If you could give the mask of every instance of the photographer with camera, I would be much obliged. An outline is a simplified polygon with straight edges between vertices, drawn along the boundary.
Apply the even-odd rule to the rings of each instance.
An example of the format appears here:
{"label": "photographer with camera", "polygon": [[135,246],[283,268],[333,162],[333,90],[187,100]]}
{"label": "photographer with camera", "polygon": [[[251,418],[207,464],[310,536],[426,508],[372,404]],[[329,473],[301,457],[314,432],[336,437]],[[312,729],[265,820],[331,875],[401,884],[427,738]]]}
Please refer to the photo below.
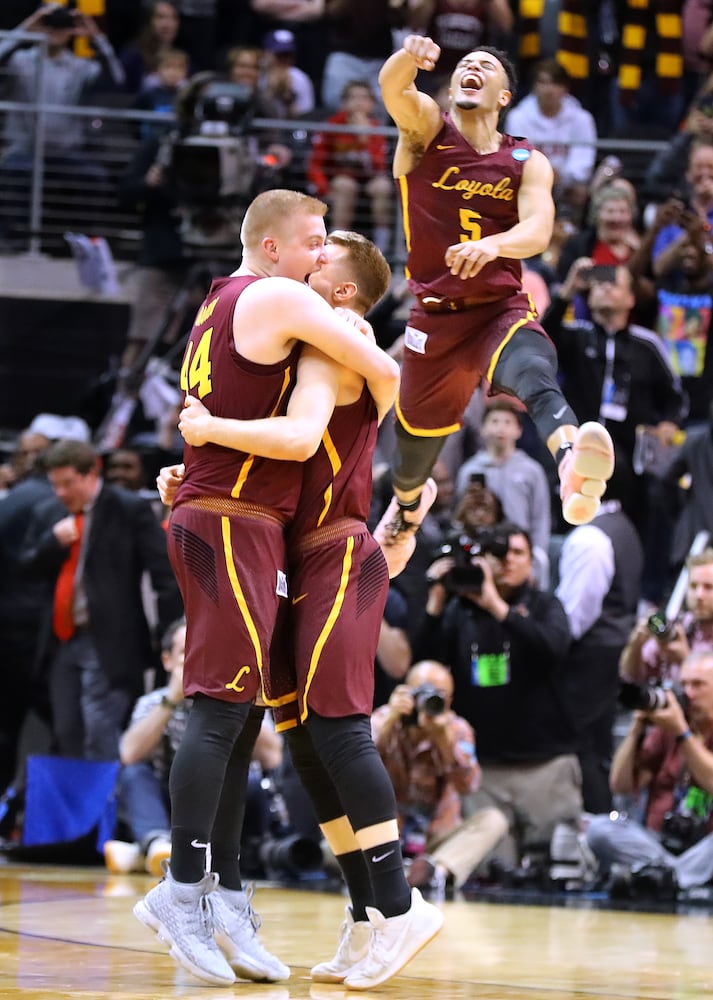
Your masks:
{"label": "photographer with camera", "polygon": [[636,683],[679,682],[681,665],[692,651],[713,649],[713,547],[689,556],[686,562],[687,582],[684,611],[668,622],[663,612],[639,619],[620,657],[619,672],[623,680]]}
{"label": "photographer with camera", "polygon": [[591,818],[587,831],[587,841],[606,874],[615,863],[629,870],[611,888],[632,896],[675,897],[678,889],[685,890],[711,882],[713,873],[713,652],[700,650],[689,654],[681,666],[679,691],[641,688],[641,708],[634,713],[630,729],[614,756],[609,780],[613,793],[624,795],[647,793],[643,823],[639,823],[624,814],[602,814]]}
{"label": "photographer with camera", "polygon": [[545,849],[558,822],[577,825],[582,809],[580,766],[577,757],[577,735],[566,700],[566,659],[571,639],[566,613],[556,596],[532,586],[532,553],[529,535],[515,523],[501,522],[478,553],[476,541],[464,556],[443,555],[429,567],[430,586],[426,618],[416,650],[418,657],[437,657],[451,666],[454,682],[453,708],[476,729],[482,776],[480,789],[463,797],[464,816],[468,817],[484,806],[498,806],[508,819],[510,836],[498,846],[498,856],[516,865],[525,852]]}
{"label": "photographer with camera", "polygon": [[371,716],[374,740],[392,781],[396,795],[400,832],[404,856],[411,859],[408,877],[409,885],[432,889],[449,883],[458,888],[507,831],[507,822],[499,809],[485,808],[463,821],[460,796],[476,789],[480,778],[472,726],[450,709],[453,693],[453,679],[447,667],[436,661],[424,660],[412,666],[403,683],[393,691],[387,704],[379,707]]}

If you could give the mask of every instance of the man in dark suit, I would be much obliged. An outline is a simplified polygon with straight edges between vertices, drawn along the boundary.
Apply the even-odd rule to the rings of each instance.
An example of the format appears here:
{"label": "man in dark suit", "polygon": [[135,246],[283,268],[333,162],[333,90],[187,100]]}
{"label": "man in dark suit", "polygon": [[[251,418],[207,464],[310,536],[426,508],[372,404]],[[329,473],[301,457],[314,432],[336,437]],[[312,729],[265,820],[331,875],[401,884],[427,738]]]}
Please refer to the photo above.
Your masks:
{"label": "man in dark suit", "polygon": [[63,439],[52,444],[45,454],[45,467],[55,495],[38,505],[25,537],[20,563],[26,573],[52,582],[55,603],[48,605],[39,644],[49,663],[49,682],[55,738],[59,754],[93,760],[118,760],[118,742],[135,699],[143,692],[144,670],[157,664],[157,649],[146,614],[142,577],[148,571],[156,600],[159,635],[182,611],[182,600],[168,559],[165,535],[148,501],[133,493],[103,482],[98,454],[89,444]]}

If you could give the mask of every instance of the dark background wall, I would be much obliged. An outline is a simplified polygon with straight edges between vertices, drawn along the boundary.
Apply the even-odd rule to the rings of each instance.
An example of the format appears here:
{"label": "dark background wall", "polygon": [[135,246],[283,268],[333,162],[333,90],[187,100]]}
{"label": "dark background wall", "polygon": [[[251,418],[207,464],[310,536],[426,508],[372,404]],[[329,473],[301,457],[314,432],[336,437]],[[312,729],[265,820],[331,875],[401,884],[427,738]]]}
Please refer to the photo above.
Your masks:
{"label": "dark background wall", "polygon": [[63,415],[73,414],[87,417],[97,382],[110,368],[123,349],[129,318],[129,304],[111,301],[36,299],[6,295],[0,296],[0,429],[19,430],[27,426],[38,412],[51,412]]}

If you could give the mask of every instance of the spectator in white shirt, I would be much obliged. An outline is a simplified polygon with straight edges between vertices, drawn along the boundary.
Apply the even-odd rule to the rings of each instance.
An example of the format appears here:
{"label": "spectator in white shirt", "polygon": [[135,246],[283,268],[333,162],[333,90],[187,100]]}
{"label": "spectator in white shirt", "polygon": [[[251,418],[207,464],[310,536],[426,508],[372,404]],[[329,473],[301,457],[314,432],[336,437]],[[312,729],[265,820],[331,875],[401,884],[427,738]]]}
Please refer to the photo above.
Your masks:
{"label": "spectator in white shirt", "polygon": [[612,736],[619,690],[619,659],[635,621],[643,567],[643,549],[634,525],[621,508],[615,474],[608,486],[607,496],[591,523],[577,527],[565,539],[560,556],[559,581],[556,593],[566,612],[573,640],[567,659],[567,691],[580,742],[578,755],[582,772],[584,808],[590,813],[608,813],[612,807],[609,773],[613,749]]}
{"label": "spectator in white shirt", "polygon": [[554,196],[560,212],[565,204],[576,221],[581,221],[582,211],[588,196],[588,186],[595,166],[597,133],[595,119],[569,91],[569,77],[566,70],[554,59],[544,59],[535,66],[532,92],[510,110],[506,118],[505,129],[510,134],[529,138],[532,143],[547,156],[555,172]]}

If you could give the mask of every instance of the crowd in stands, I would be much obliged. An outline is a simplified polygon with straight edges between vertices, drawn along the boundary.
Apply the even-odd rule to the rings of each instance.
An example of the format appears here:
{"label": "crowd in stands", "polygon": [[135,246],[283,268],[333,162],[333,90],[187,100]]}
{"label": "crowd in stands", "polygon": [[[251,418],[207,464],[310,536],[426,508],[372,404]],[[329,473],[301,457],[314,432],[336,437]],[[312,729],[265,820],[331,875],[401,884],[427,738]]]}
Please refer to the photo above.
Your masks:
{"label": "crowd in stands", "polygon": [[[205,292],[205,255],[235,263],[235,219],[216,218],[198,196],[187,213],[165,139],[228,83],[238,116],[246,107],[275,126],[251,131],[251,191],[297,183],[328,201],[328,228],[364,228],[395,265],[391,292],[370,315],[378,341],[398,357],[408,291],[401,273],[387,119],[373,81],[404,30],[428,33],[442,45],[443,58],[427,87],[436,95],[460,56],[486,43],[504,47],[516,60],[522,81],[502,128],[529,137],[554,165],[557,220],[551,246],[525,265],[525,282],[557,351],[563,390],[578,419],[604,422],[616,445],[616,473],[593,523],[570,530],[559,515],[555,469],[519,403],[476,391],[462,429],[450,438],[433,473],[440,489],[406,570],[392,581],[377,653],[373,732],[396,789],[411,884],[433,891],[566,874],[569,887],[596,884],[628,898],[669,896],[713,881],[713,347],[713,2],[583,2],[315,0],[157,0],[149,5],[102,0],[47,11],[17,0],[0,10],[0,29],[46,33],[43,96],[71,107],[112,91],[126,107],[171,113],[171,122],[147,121],[115,196],[141,214],[138,295],[116,384],[113,435],[102,438],[108,410],[67,401],[75,419],[38,412],[0,468],[0,635],[6,696],[0,711],[0,803],[21,802],[27,752],[121,763],[119,821],[106,858],[116,871],[158,868],[168,831],[166,776],[187,709],[180,690],[182,607],[166,555],[162,508],[151,485],[160,466],[180,459],[173,391],[185,316]],[[286,819],[283,796],[265,787],[295,787],[278,738],[268,731],[256,768],[257,840],[280,812],[279,836],[319,841],[306,799],[295,793]],[[94,550],[83,548],[76,630],[101,634],[103,645],[67,643],[55,606],[57,569],[65,548],[78,545],[87,503]],[[31,100],[38,48],[0,38],[0,73],[9,99]],[[19,112],[5,115],[0,180],[29,177],[35,131]],[[83,172],[101,168],[82,157],[82,135],[53,115],[44,146],[48,169],[77,160]],[[374,474],[373,525],[389,501],[393,427],[382,424]],[[298,147],[285,119],[329,123]],[[631,138],[659,142],[643,170],[625,144]],[[154,413],[142,388],[150,377],[163,403]],[[0,194],[0,237],[14,217]],[[603,156],[597,143],[621,139],[616,156]],[[20,814],[10,810],[0,832],[9,837]],[[146,346],[166,370],[146,368]]]}

